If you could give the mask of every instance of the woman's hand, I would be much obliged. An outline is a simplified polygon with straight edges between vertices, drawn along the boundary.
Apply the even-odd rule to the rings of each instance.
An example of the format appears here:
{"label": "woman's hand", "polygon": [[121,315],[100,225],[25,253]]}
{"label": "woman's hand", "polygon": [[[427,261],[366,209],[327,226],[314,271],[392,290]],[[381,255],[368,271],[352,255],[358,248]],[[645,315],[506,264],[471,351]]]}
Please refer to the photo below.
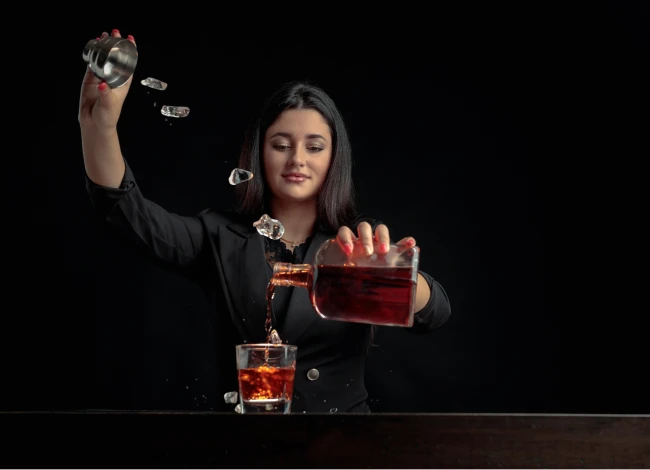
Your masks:
{"label": "woman's hand", "polygon": [[[96,77],[88,65],[83,80],[80,95],[79,110],[78,119],[82,127],[91,127],[100,131],[111,130],[115,129],[126,97],[132,82],[132,77],[121,87],[112,89],[103,81]],[[114,29],[111,34],[114,37],[121,37],[120,31]],[[109,33],[105,32],[101,34],[101,38],[107,37]],[[128,39],[135,45],[133,37],[129,35]]]}
{"label": "woman's hand", "polygon": [[[358,224],[356,236],[349,227],[341,227],[338,232],[337,236],[337,240],[344,252],[349,255],[353,250],[353,243],[360,242],[363,246],[365,255],[371,255],[374,251],[374,244],[378,243],[378,253],[387,253],[389,250],[390,240],[389,231],[386,225],[380,223],[377,227],[373,235],[371,225],[365,221]],[[405,237],[395,244],[408,248],[414,247],[416,243],[414,237]]]}

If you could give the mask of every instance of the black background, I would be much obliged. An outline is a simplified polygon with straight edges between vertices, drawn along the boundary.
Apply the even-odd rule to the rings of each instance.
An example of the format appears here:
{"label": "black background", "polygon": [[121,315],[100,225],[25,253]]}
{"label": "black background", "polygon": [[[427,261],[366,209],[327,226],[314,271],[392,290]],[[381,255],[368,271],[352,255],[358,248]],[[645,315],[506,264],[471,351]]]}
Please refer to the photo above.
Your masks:
{"label": "black background", "polygon": [[[568,17],[567,12],[479,8],[441,13],[425,26],[359,29],[308,35],[308,24],[274,36],[218,33],[186,26],[165,37],[155,25],[92,18],[70,29],[56,47],[67,53],[56,78],[56,117],[52,121],[54,142],[46,141],[50,152],[35,159],[34,181],[37,194],[33,222],[38,246],[35,265],[27,319],[34,333],[22,343],[24,354],[5,390],[16,392],[2,404],[4,409],[74,409],[97,408],[160,409],[210,409],[210,402],[221,399],[207,384],[210,359],[203,298],[196,287],[154,265],[98,225],[85,189],[77,111],[79,88],[85,67],[80,54],[86,41],[114,28],[134,36],[141,55],[119,125],[122,149],[145,196],[171,211],[191,216],[208,206],[230,206],[235,199],[227,178],[236,163],[245,128],[265,97],[285,80],[307,79],[324,88],[338,104],[349,127],[355,158],[354,172],[360,209],[366,215],[383,219],[396,239],[414,235],[422,251],[421,267],[442,284],[451,298],[452,315],[446,326],[427,336],[415,336],[396,328],[381,329],[370,355],[367,377],[371,408],[377,412],[565,412],[648,413],[643,381],[647,355],[643,346],[644,308],[624,304],[641,283],[604,264],[629,247],[594,242],[597,237],[620,226],[626,208],[612,203],[613,197],[640,187],[618,177],[620,169],[631,179],[647,153],[647,109],[641,106],[650,76],[648,9],[643,3],[612,5]],[[167,119],[159,113],[162,104],[188,106],[191,114],[185,119]],[[139,84],[147,76],[168,82],[166,91],[154,91]]]}

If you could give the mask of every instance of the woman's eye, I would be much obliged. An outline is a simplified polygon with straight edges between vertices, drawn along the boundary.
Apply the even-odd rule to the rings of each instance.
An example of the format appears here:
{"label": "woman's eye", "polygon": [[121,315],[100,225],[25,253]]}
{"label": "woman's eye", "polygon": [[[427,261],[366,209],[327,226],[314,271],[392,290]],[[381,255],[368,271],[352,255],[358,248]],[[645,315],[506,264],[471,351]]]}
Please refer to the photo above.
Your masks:
{"label": "woman's eye", "polygon": [[281,144],[277,144],[273,147],[277,150],[286,150],[290,146]]}
{"label": "woman's eye", "polygon": [[307,149],[313,152],[319,152],[323,150],[323,148],[316,146],[312,146]]}

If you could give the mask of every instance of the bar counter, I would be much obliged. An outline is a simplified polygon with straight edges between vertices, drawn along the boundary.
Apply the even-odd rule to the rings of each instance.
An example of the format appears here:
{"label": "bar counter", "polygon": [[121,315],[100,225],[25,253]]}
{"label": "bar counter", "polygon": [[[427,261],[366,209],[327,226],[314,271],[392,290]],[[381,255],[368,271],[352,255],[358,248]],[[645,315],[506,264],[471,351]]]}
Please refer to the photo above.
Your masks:
{"label": "bar counter", "polygon": [[503,468],[650,468],[650,415],[489,414],[340,414],[242,415],[235,413],[145,411],[92,411],[46,412],[0,412],[3,433],[2,464],[3,468],[139,468]]}

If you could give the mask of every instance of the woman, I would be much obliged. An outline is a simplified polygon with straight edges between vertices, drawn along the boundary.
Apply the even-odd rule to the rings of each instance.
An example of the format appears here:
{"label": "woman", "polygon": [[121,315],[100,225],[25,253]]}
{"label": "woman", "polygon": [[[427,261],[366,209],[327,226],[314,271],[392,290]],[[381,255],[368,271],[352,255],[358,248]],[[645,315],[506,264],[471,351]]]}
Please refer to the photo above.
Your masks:
{"label": "woman", "polygon": [[[238,186],[240,204],[236,211],[207,209],[193,218],[170,213],[142,195],[132,173],[121,152],[116,127],[131,81],[121,88],[111,89],[88,70],[82,85],[79,114],[87,187],[99,215],[145,249],[156,259],[199,283],[215,304],[215,312],[211,318],[221,376],[218,382],[221,394],[238,389],[234,366],[234,344],[265,342],[266,288],[275,262],[309,263],[320,245],[328,238],[336,236],[343,250],[350,251],[353,242],[360,241],[367,253],[387,250],[390,239],[389,228],[375,220],[359,220],[354,210],[351,174],[351,152],[344,124],[334,103],[321,89],[301,83],[288,84],[272,96],[249,132],[241,154],[239,167],[252,171],[257,177]],[[335,408],[339,411],[369,411],[364,379],[367,345],[372,332],[369,325],[321,320],[314,312],[305,289],[277,289],[274,302],[275,326],[284,342],[299,346],[292,411],[325,412]],[[409,331],[428,332],[444,324],[450,314],[449,301],[442,287],[426,273],[420,272],[418,277],[415,324]],[[265,212],[285,226],[284,236],[278,241],[259,235],[253,224]],[[415,240],[408,236],[397,243],[414,247]],[[120,36],[119,31],[113,29],[112,36]]]}

